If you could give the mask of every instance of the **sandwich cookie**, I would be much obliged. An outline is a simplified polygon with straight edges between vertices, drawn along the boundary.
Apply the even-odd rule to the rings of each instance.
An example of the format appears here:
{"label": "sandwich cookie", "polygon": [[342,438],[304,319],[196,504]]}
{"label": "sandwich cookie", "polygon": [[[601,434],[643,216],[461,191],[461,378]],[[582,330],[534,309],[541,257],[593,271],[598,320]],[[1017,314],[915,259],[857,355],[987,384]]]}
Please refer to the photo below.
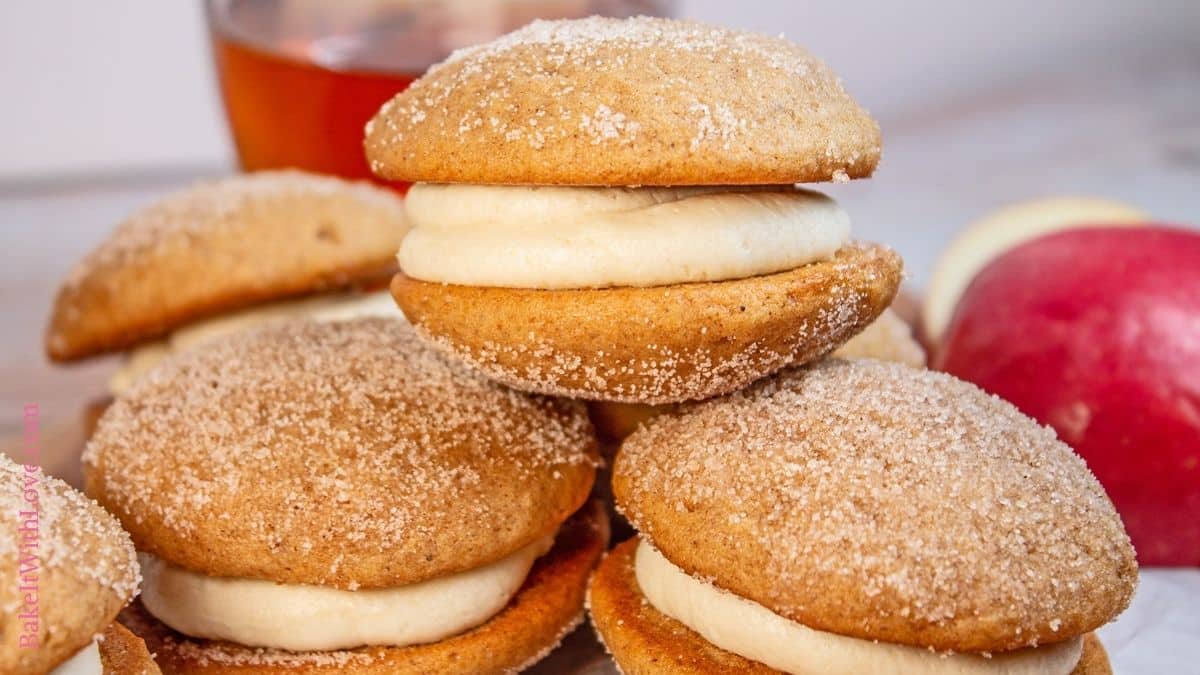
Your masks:
{"label": "sandwich cookie", "polygon": [[831,198],[795,184],[867,177],[878,163],[881,141],[877,124],[843,89],[834,73],[806,51],[784,40],[693,23],[641,17],[534,23],[492,43],[460,50],[382,107],[366,129],[365,149],[372,168],[381,177],[414,182],[405,205],[413,229],[402,243],[392,293],[421,335],[480,372],[519,389],[587,399],[658,404],[705,398],[730,392],[781,368],[827,354],[869,324],[890,304],[901,276],[901,259],[886,247],[850,241],[850,218]]}
{"label": "sandwich cookie", "polygon": [[[914,337],[910,326],[890,307],[862,331],[833,352],[832,356],[850,359],[867,358],[903,363],[915,367],[926,367],[926,356],[924,350]],[[634,431],[638,425],[674,407],[599,401],[588,402],[589,415],[601,440],[611,443],[618,443]]]}
{"label": "sandwich cookie", "polygon": [[525,395],[456,369],[417,339],[405,322],[374,318],[329,323],[294,321],[243,331],[173,357],[142,377],[104,414],[83,458],[86,489],[128,526],[139,552],[145,582],[141,601],[131,614],[130,627],[148,641],[166,670],[179,673],[290,673],[515,672],[542,657],[580,621],[586,577],[607,544],[607,523],[601,510],[585,507],[597,464],[594,435],[581,404]]}
{"label": "sandwich cookie", "polygon": [[241,175],[198,185],[167,197],[129,217],[73,268],[58,291],[45,339],[46,353],[57,362],[73,361],[113,351],[127,351],[126,362],[110,382],[111,393],[118,394],[166,355],[250,326],[291,317],[337,320],[366,315],[402,317],[384,288],[395,268],[394,253],[407,229],[402,199],[384,188],[296,171],[268,171]]}
{"label": "sandwich cookie", "polygon": [[1008,404],[948,375],[877,361],[830,360],[777,375],[739,393],[657,417],[626,439],[614,465],[614,492],[619,507],[641,534],[608,555],[590,584],[590,609],[596,629],[624,673],[990,673],[1055,675],[1109,673],[1107,662],[1090,633],[1122,612],[1132,597],[1138,576],[1133,549],[1112,504],[1085,465],[1049,428],[1041,427]]}
{"label": "sandwich cookie", "polygon": [[114,621],[120,609],[137,594],[140,577],[133,543],[111,514],[60,480],[45,475],[38,467],[17,464],[0,454],[0,519],[6,532],[0,539],[0,604],[4,608],[0,634],[0,672],[22,675],[135,675],[159,673],[143,641]]}

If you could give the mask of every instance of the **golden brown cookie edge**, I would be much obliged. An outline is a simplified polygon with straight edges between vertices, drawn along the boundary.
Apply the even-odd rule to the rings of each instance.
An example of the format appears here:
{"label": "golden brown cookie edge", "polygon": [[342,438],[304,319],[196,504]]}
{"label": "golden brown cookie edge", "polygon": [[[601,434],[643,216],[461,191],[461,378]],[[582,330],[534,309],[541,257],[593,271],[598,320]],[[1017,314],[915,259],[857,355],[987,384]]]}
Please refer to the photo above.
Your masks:
{"label": "golden brown cookie edge", "polygon": [[[549,653],[581,621],[587,578],[608,544],[608,521],[601,504],[590,501],[563,526],[551,551],[536,562],[525,582],[507,608],[486,623],[466,633],[435,643],[401,648],[374,647],[338,653],[352,655],[341,663],[317,653],[288,663],[264,664],[226,662],[232,659],[249,659],[261,651],[229,643],[191,639],[180,635],[153,619],[138,602],[123,614],[123,621],[145,640],[166,672],[177,675],[322,675],[338,673],[353,675],[414,675],[433,672],[490,675],[513,673],[528,668]],[[363,655],[370,660],[358,660],[354,655]]]}
{"label": "golden brown cookie edge", "polygon": [[105,630],[103,639],[100,643],[100,653],[105,675],[154,675],[162,672],[152,657],[144,641],[119,622],[114,620]]}
{"label": "golden brown cookie edge", "polygon": [[744,279],[643,288],[547,290],[466,286],[419,281],[399,273],[392,281],[392,294],[419,334],[476,371],[516,389],[543,394],[619,402],[662,404],[703,399],[735,391],[786,366],[804,363],[832,351],[876,319],[891,302],[902,276],[902,261],[893,250],[878,245],[853,243],[842,248],[833,258],[777,273]]}
{"label": "golden brown cookie edge", "polygon": [[[589,582],[588,603],[590,616],[599,638],[625,675],[735,675],[741,673],[753,675],[778,675],[779,671],[719,648],[686,626],[660,612],[648,603],[637,584],[633,566],[638,541],[635,537],[614,547],[600,563]],[[1105,649],[1093,632],[1084,635],[1082,659],[1070,675],[1112,675]]]}

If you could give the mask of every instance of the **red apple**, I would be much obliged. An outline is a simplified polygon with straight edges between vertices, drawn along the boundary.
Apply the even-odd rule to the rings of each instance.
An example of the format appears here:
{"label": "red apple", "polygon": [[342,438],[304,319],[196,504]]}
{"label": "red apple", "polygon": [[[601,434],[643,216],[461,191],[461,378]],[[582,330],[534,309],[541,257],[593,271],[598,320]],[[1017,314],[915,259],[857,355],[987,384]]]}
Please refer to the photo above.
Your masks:
{"label": "red apple", "polygon": [[1090,224],[1105,225],[1140,225],[1149,220],[1148,216],[1137,208],[1107,199],[1082,196],[1055,196],[1013,204],[990,213],[965,228],[948,244],[934,267],[924,298],[921,314],[920,334],[929,351],[936,351],[961,295],[974,277],[994,258],[1016,245],[1052,232]]}
{"label": "red apple", "polygon": [[964,291],[933,365],[1009,400],[1035,419],[1048,424],[1087,461],[1121,514],[1143,565],[1200,565],[1200,232],[1153,225],[1144,227],[1071,229],[1040,237],[1006,251],[984,268]]}

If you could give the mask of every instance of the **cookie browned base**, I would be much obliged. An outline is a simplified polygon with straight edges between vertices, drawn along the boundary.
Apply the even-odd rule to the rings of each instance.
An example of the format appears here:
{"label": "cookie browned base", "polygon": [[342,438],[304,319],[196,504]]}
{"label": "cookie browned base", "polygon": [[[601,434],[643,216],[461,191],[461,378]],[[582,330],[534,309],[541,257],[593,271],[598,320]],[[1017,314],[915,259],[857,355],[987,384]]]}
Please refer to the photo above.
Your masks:
{"label": "cookie browned base", "polygon": [[[778,675],[779,671],[716,647],[695,632],[649,605],[637,584],[633,564],[638,541],[636,537],[616,546],[603,560],[590,581],[588,595],[589,612],[599,637],[625,675]],[[1082,658],[1070,675],[1112,675],[1105,650],[1093,633],[1085,635]]]}
{"label": "cookie browned base", "polygon": [[344,651],[299,653],[246,647],[230,643],[187,638],[156,621],[137,603],[124,613],[122,620],[145,639],[166,674],[238,675],[317,674],[389,675],[428,673],[498,674],[518,672],[536,663],[553,649],[581,620],[587,577],[608,544],[609,529],[603,506],[592,501],[564,524],[551,551],[536,562],[522,587],[507,608],[488,622],[464,634],[435,643],[400,648],[370,647]]}
{"label": "cookie browned base", "polygon": [[486,376],[525,391],[587,399],[658,404],[702,399],[733,392],[786,366],[804,363],[834,350],[870,324],[891,303],[901,279],[902,261],[896,253],[883,246],[854,243],[841,248],[833,258],[782,272],[738,280],[679,284],[661,287],[554,290],[520,289],[439,284],[396,275],[391,288],[399,305],[421,334]]}
{"label": "cookie browned base", "polygon": [[[872,323],[833,352],[831,356],[845,358],[867,358],[904,363],[916,367],[925,367],[925,355],[919,344],[912,338],[910,325],[902,319],[894,309],[898,301],[894,301],[892,307],[885,311]],[[674,410],[674,406],[654,406],[635,403],[624,403],[605,401],[589,401],[588,406],[589,416],[600,438],[611,443],[620,443],[641,424],[662,413]]]}
{"label": "cookie browned base", "polygon": [[104,675],[156,675],[162,673],[151,656],[144,641],[118,622],[114,621],[105,630],[103,640],[100,644],[100,654]]}

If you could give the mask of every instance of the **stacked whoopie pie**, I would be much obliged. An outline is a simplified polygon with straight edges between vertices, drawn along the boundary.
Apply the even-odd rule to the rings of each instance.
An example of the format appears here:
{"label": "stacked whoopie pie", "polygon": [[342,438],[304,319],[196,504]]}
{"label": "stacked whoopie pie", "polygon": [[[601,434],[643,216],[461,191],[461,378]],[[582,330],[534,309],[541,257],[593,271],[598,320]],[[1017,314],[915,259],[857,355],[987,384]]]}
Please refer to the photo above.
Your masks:
{"label": "stacked whoopie pie", "polygon": [[[590,582],[592,621],[623,673],[1108,673],[1107,657],[1091,633],[1127,606],[1136,583],[1137,567],[1119,516],[1083,463],[1052,434],[1008,405],[948,376],[879,361],[819,360],[873,322],[891,302],[901,275],[901,260],[885,247],[848,241],[848,219],[830,198],[794,184],[867,177],[880,158],[879,126],[847,95],[830,69],[793,44],[773,38],[677,20],[537,22],[493,43],[459,51],[385,105],[366,128],[366,152],[377,175],[415,183],[405,204],[412,229],[402,243],[392,293],[421,338],[475,371],[520,390],[600,401],[674,406],[638,428],[622,445],[613,474],[617,503],[641,534],[609,553]],[[906,361],[891,325],[863,353]]]}
{"label": "stacked whoopie pie", "polygon": [[146,640],[165,673],[505,673],[519,671],[548,653],[582,619],[586,579],[609,541],[605,511],[587,502],[597,463],[595,438],[581,403],[526,395],[455,368],[419,341],[403,321],[368,317],[340,322],[290,321],[239,332],[171,357],[138,379],[103,415],[84,455],[86,490],[128,527],[138,551],[144,578],[141,600],[125,615],[127,625]]}
{"label": "stacked whoopie pie", "polygon": [[823,356],[863,329],[891,303],[901,277],[901,260],[890,248],[850,241],[848,216],[831,198],[795,184],[870,176],[880,157],[878,124],[846,93],[830,69],[798,47],[777,39],[665,19],[596,19],[534,23],[494,42],[459,51],[387,103],[367,126],[365,148],[372,169],[383,178],[413,182],[405,204],[412,229],[401,244],[392,294],[420,334],[477,371],[521,390],[599,400],[659,405],[727,394],[782,368]]}
{"label": "stacked whoopie pie", "polygon": [[107,511],[58,479],[47,476],[37,467],[16,464],[0,453],[0,519],[7,536],[0,538],[0,605],[4,606],[0,629],[0,672],[17,675],[151,675],[159,672],[144,642],[115,620],[120,609],[137,594],[140,577],[138,564],[130,537]]}
{"label": "stacked whoopie pie", "polygon": [[[71,362],[115,351],[126,352],[125,362],[110,381],[110,395],[116,396],[167,355],[260,323],[296,317],[332,320],[364,315],[401,317],[384,288],[395,268],[394,253],[407,228],[401,199],[384,188],[294,171],[265,171],[204,183],[165,198],[132,215],[74,267],[58,291],[45,337],[46,354],[54,361]],[[109,401],[105,396],[88,411],[91,423]]]}

